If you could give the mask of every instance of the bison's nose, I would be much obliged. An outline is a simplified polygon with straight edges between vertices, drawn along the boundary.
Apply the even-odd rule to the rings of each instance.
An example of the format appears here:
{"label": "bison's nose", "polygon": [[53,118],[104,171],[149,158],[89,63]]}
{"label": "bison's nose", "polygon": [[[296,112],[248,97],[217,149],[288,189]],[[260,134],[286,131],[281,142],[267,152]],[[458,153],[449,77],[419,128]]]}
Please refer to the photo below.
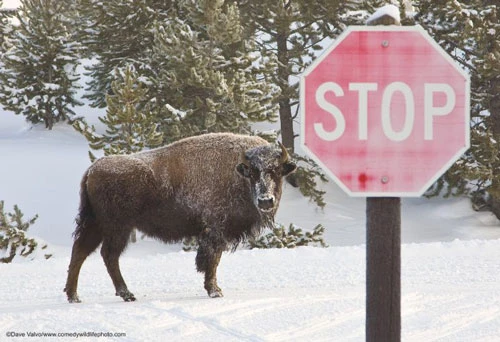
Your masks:
{"label": "bison's nose", "polygon": [[264,210],[269,210],[273,208],[274,206],[274,198],[272,197],[259,197],[258,200],[258,205],[259,209]]}

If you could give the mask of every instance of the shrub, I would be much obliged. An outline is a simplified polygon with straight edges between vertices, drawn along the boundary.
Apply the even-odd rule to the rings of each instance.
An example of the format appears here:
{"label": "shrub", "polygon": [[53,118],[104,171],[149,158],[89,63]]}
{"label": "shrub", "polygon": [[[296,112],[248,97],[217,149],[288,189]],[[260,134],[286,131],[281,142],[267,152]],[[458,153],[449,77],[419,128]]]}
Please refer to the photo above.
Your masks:
{"label": "shrub", "polygon": [[323,238],[323,234],[325,229],[320,223],[315,227],[312,232],[306,232],[304,233],[302,229],[292,223],[287,230],[284,225],[277,224],[271,231],[271,232],[254,240],[249,240],[248,243],[251,249],[256,248],[293,248],[303,246],[328,247],[328,245]]}
{"label": "shrub", "polygon": [[[16,204],[14,207],[14,213],[6,213],[4,209],[4,201],[0,201],[0,263],[10,263],[14,258],[17,255],[25,257],[34,252],[38,245],[35,239],[26,237],[26,233],[30,226],[35,222],[38,217],[38,214],[26,221],[24,219],[24,215]],[[51,255],[46,254],[45,257],[48,259]],[[48,246],[44,245],[41,249],[44,249]]]}

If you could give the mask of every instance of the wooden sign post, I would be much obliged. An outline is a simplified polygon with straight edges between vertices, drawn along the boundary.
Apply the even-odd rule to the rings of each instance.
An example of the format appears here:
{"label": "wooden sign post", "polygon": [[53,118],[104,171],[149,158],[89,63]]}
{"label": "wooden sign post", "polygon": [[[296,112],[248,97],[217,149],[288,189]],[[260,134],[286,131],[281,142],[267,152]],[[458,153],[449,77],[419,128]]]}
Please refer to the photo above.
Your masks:
{"label": "wooden sign post", "polygon": [[383,341],[393,342],[401,340],[401,233],[401,199],[397,197],[368,197],[366,201],[366,321],[366,341],[374,342]]}
{"label": "wooden sign post", "polygon": [[[401,338],[401,197],[367,197],[366,204],[366,310],[365,333],[367,342],[399,342]],[[389,15],[383,15],[367,24],[369,25],[400,25],[399,19]]]}

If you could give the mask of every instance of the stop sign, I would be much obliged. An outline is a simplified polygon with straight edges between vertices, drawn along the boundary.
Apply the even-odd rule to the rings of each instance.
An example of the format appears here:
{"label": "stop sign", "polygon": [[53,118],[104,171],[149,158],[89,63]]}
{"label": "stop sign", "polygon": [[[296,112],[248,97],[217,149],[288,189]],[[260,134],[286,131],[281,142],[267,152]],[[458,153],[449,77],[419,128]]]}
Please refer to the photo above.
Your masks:
{"label": "stop sign", "polygon": [[420,26],[404,27],[363,27],[349,27],[319,58],[317,58],[301,76],[300,101],[301,105],[302,147],[348,194],[355,196],[420,196],[469,148],[469,77]]}

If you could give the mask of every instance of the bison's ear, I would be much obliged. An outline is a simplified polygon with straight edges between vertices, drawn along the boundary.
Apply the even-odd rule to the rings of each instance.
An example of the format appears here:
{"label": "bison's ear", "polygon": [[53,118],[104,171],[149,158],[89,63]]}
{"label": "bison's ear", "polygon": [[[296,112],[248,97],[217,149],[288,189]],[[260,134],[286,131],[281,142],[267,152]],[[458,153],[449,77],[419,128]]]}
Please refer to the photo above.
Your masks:
{"label": "bison's ear", "polygon": [[250,171],[249,166],[244,163],[241,163],[236,166],[236,168],[237,172],[244,177],[250,177]]}
{"label": "bison's ear", "polygon": [[295,163],[290,161],[288,161],[283,164],[282,175],[283,177],[288,175],[295,171],[297,167]]}
{"label": "bison's ear", "polygon": [[295,163],[291,161],[290,161],[288,152],[285,146],[280,142],[278,142],[278,144],[281,150],[281,154],[280,161],[282,164],[282,176],[284,177],[290,174],[295,171],[297,167]]}

